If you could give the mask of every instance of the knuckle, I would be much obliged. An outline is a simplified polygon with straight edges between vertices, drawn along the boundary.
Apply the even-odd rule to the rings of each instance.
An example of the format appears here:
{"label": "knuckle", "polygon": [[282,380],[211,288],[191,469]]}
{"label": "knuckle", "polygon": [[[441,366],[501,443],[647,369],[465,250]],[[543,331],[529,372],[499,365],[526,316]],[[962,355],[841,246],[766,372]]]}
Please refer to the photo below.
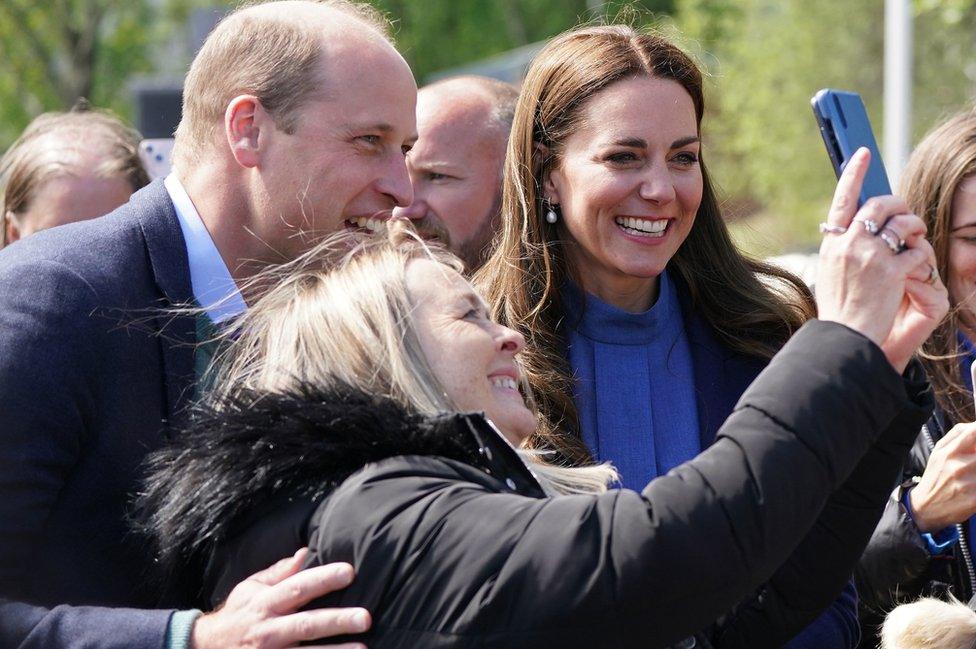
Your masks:
{"label": "knuckle", "polygon": [[295,621],[295,632],[298,638],[304,640],[314,639],[317,634],[316,626],[308,616],[300,616]]}
{"label": "knuckle", "polygon": [[287,585],[284,595],[290,601],[294,601],[301,600],[305,594],[305,590],[301,584],[295,583]]}

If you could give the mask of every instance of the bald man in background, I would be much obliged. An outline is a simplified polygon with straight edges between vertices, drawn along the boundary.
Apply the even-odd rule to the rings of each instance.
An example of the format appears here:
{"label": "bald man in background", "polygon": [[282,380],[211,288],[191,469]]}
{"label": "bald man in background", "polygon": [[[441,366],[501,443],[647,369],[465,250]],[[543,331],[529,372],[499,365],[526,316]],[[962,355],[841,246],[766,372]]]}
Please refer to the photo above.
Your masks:
{"label": "bald man in background", "polygon": [[491,245],[499,220],[504,159],[518,93],[514,86],[491,78],[471,76],[449,78],[427,86],[419,90],[417,108],[418,140],[406,158],[414,196],[410,206],[394,209],[394,217],[410,217],[425,235],[446,241],[451,249],[462,258],[470,273],[480,267],[491,251]]}

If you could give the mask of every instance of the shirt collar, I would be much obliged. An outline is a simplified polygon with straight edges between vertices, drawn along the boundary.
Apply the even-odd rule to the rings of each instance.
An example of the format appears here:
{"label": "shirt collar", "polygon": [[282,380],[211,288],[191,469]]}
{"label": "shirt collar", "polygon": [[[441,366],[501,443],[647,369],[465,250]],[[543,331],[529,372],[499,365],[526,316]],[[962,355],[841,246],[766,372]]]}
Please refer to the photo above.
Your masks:
{"label": "shirt collar", "polygon": [[185,189],[175,174],[170,173],[164,180],[165,187],[174,205],[179,224],[186,242],[191,286],[194,297],[214,324],[218,324],[245,311],[246,305],[216,246]]}

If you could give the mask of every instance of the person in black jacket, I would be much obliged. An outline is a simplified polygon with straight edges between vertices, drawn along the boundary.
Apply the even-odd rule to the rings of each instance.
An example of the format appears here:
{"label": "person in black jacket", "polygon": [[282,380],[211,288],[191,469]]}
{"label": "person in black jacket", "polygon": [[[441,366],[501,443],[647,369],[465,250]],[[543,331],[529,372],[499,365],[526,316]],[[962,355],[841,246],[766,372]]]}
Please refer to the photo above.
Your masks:
{"label": "person in black jacket", "polygon": [[638,492],[605,489],[614,472],[606,464],[565,470],[515,446],[533,432],[537,419],[519,391],[521,335],[490,320],[486,305],[459,273],[459,260],[394,228],[388,241],[341,234],[291,268],[238,322],[211,401],[176,446],[155,454],[142,502],[162,564],[177,573],[202,576],[199,586],[214,602],[239,596],[230,586],[269,557],[309,545],[309,566],[342,559],[353,563],[359,577],[352,587],[319,603],[366,606],[375,620],[369,633],[356,638],[373,647],[685,646],[776,647],[806,622],[833,599],[853,567],[844,547],[865,541],[917,428],[930,411],[926,387],[907,360],[946,310],[945,289],[927,281],[931,251],[917,228],[908,237],[910,248],[897,256],[859,224],[847,229],[867,157],[855,157],[840,185],[823,254],[819,304],[823,319],[805,325],[748,390],[710,448]]}
{"label": "person in black jacket", "polygon": [[932,383],[937,403],[936,411],[920,432],[898,486],[891,495],[882,518],[860,562],[856,575],[865,626],[874,632],[885,613],[899,603],[925,595],[943,596],[950,594],[964,602],[973,599],[976,574],[974,568],[973,527],[976,522],[976,425],[971,423],[974,414],[973,391],[970,370],[976,354],[976,309],[972,306],[976,284],[976,113],[968,111],[955,115],[926,136],[913,154],[903,176],[903,191],[911,209],[926,222],[941,273],[947,280],[950,302],[954,307],[923,347],[922,361]]}

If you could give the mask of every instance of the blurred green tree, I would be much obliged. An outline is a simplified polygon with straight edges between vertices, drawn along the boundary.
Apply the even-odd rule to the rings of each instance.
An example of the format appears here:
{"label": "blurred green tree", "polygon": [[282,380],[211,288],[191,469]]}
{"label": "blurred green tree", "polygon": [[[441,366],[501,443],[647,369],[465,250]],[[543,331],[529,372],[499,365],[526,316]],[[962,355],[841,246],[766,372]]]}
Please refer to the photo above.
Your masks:
{"label": "blurred green tree", "polygon": [[0,145],[9,143],[30,119],[42,111],[68,109],[81,97],[86,97],[95,105],[111,108],[124,115],[131,113],[131,101],[125,81],[132,74],[151,71],[154,67],[150,50],[157,9],[147,0],[56,0],[40,3],[29,0],[3,0],[0,4],[0,56],[4,62],[0,67]]}
{"label": "blurred green tree", "polygon": [[[82,95],[98,106],[111,108],[126,118],[132,117],[132,98],[128,83],[134,75],[162,72],[178,76],[189,62],[187,18],[197,8],[229,9],[237,4],[237,0],[27,0],[0,0],[0,105],[0,150],[7,146],[33,117],[44,111],[69,109]],[[614,16],[625,5],[649,12],[669,12],[675,0],[494,0],[368,0],[394,19],[398,44],[421,81],[435,71],[475,61],[532,42],[543,40],[596,14]]]}
{"label": "blurred green tree", "polygon": [[522,46],[549,38],[580,23],[606,16],[615,16],[626,8],[642,13],[669,13],[673,8],[674,0],[616,0],[595,3],[591,0],[497,0],[490,2],[478,0],[369,0],[396,20],[396,38],[399,47],[411,65],[420,83],[429,75],[440,70],[466,64]]}
{"label": "blurred green tree", "polygon": [[[818,238],[816,223],[821,220],[835,182],[809,107],[809,98],[821,87],[857,90],[863,97],[880,141],[883,128],[884,3],[841,0],[739,0],[733,4],[716,0],[676,0],[675,21],[685,35],[687,46],[699,56],[710,75],[705,130],[707,154],[732,216],[759,215],[751,230],[762,232],[761,239],[749,242],[757,253],[777,252],[785,248],[812,245]],[[914,133],[916,140],[941,117],[971,101],[975,78],[973,30],[976,25],[976,3],[972,0],[915,0]]]}

